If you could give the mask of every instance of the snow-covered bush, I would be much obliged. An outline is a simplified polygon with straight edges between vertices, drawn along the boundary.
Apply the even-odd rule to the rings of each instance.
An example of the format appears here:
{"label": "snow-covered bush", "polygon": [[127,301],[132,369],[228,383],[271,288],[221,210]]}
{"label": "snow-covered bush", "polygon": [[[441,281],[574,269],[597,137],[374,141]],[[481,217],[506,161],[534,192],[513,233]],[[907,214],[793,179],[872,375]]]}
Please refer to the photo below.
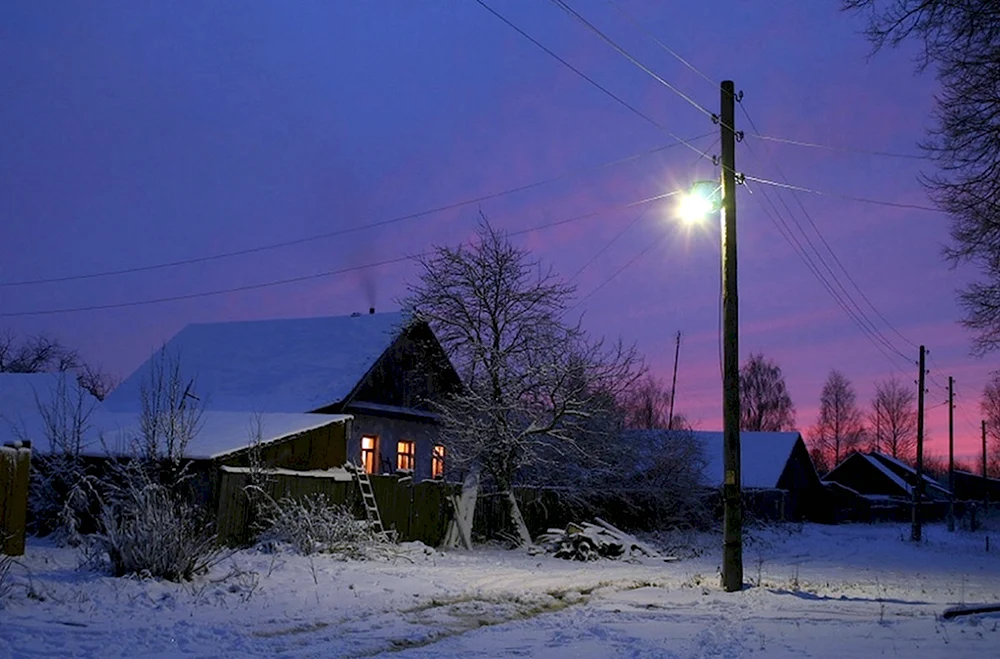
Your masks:
{"label": "snow-covered bush", "polygon": [[154,476],[156,471],[138,460],[116,465],[105,481],[99,520],[99,530],[94,539],[98,550],[105,554],[114,576],[137,575],[177,581],[186,580],[206,571],[223,558],[210,525],[202,517],[198,510],[180,495],[178,486],[162,484]]}
{"label": "snow-covered bush", "polygon": [[338,554],[350,558],[367,558],[387,548],[388,544],[384,536],[375,532],[367,521],[357,520],[345,506],[330,503],[323,494],[306,495],[300,500],[285,498],[270,503],[265,514],[265,530],[260,536],[261,542],[269,545],[278,544],[287,544],[303,555],[318,553]]}

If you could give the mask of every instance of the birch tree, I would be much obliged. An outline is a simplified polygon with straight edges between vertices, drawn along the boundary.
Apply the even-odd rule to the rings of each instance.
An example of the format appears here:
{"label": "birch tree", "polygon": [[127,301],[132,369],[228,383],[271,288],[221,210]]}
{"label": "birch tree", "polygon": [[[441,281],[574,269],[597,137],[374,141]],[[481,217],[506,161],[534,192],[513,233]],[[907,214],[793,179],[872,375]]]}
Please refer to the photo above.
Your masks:
{"label": "birch tree", "polygon": [[895,458],[908,462],[913,460],[916,446],[916,434],[917,418],[915,390],[904,386],[895,376],[887,380],[876,383],[876,392],[871,405],[872,409],[869,422],[873,441],[872,448],[890,455]]}
{"label": "birch tree", "polygon": [[856,393],[852,384],[843,374],[836,370],[832,370],[821,392],[820,411],[812,438],[813,444],[828,456],[828,464],[838,465],[843,457],[860,447],[864,434],[863,416],[856,403]]}
{"label": "birch tree", "polygon": [[431,325],[464,382],[461,391],[436,404],[442,422],[442,437],[454,466],[484,474],[509,502],[510,515],[522,543],[531,542],[512,490],[526,470],[560,469],[567,461],[580,459],[595,444],[612,436],[618,428],[606,421],[616,412],[616,402],[641,371],[633,348],[591,340],[579,326],[563,321],[575,290],[483,220],[470,247],[436,247],[430,255],[421,259],[419,281],[409,286],[403,309]]}
{"label": "birch tree", "polygon": [[780,368],[774,361],[767,359],[761,353],[751,354],[740,371],[739,380],[740,387],[741,429],[749,431],[779,431],[792,430],[794,426],[794,406],[788,393],[785,381]]}

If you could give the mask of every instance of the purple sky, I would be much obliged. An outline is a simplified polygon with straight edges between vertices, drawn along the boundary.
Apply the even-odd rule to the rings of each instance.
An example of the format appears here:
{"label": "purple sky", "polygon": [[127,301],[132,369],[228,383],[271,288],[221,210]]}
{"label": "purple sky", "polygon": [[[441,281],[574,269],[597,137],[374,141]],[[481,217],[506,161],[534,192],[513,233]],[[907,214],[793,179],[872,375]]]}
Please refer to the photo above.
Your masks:
{"label": "purple sky", "polygon": [[[480,208],[497,227],[515,231],[608,208],[593,218],[517,236],[516,240],[578,285],[585,326],[594,333],[636,342],[656,373],[669,381],[675,332],[683,331],[677,406],[701,428],[720,427],[718,223],[688,232],[671,217],[672,201],[653,206],[622,235],[639,211],[622,205],[719,175],[711,163],[683,145],[598,171],[578,171],[672,143],[672,139],[600,92],[473,2],[110,2],[66,3],[19,0],[0,6],[0,210],[0,283],[69,276],[183,260],[323,234],[566,175],[556,183],[396,224],[249,255],[109,277],[0,288],[0,325],[21,334],[48,331],[121,377],[189,322],[342,314],[369,307],[391,310],[416,270],[410,261],[286,285],[174,302],[64,314],[20,315],[28,312],[145,300],[244,286],[387,260],[470,236]],[[960,455],[978,450],[979,394],[997,358],[972,359],[954,295],[973,273],[941,261],[948,220],[937,214],[749,185],[739,191],[741,355],[762,351],[782,365],[803,433],[815,423],[819,392],[831,368],[839,368],[855,383],[861,402],[870,401],[875,381],[895,373],[908,384],[916,378],[917,343],[929,347],[928,452],[947,453],[946,377],[957,378],[956,442]],[[761,133],[842,147],[912,153],[930,122],[936,80],[913,72],[913,50],[886,51],[870,59],[859,18],[837,12],[835,2],[671,2],[619,0],[630,15],[715,82],[710,83],[666,53],[606,1],[575,1],[570,4],[626,49],[700,104],[717,112],[720,79],[733,79]],[[491,7],[678,136],[711,135],[693,144],[715,155],[718,130],[705,115],[656,82],[551,3],[491,1]],[[737,150],[737,169],[751,175],[850,196],[929,205],[916,177],[927,162],[781,145],[750,137]],[[903,357],[882,355],[824,289],[771,221],[766,193],[795,232],[799,223],[822,252],[824,240],[870,301],[901,335],[886,326],[825,252],[824,256],[853,297]],[[666,237],[591,296],[590,292],[660,237]],[[614,243],[580,273],[580,268],[613,239]],[[737,128],[754,132],[738,109]]]}

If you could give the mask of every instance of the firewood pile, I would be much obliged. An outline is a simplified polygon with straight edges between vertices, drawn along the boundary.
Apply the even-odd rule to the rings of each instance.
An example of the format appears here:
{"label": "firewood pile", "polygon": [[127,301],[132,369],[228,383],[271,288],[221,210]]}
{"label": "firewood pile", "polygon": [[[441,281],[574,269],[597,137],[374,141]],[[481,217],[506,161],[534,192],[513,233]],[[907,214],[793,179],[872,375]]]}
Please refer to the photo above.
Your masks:
{"label": "firewood pile", "polygon": [[551,554],[558,558],[570,560],[589,561],[602,559],[635,560],[644,558],[671,561],[677,559],[665,556],[641,542],[633,536],[620,530],[600,518],[596,518],[594,523],[568,524],[565,529],[550,529],[539,537],[537,543],[539,553]]}

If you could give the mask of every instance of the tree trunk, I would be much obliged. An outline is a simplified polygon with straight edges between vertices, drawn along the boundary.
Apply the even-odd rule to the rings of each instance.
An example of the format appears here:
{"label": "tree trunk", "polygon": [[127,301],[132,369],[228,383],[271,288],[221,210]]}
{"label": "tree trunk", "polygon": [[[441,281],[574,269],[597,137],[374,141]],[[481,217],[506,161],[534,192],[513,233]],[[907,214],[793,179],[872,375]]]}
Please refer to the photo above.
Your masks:
{"label": "tree trunk", "polygon": [[512,489],[508,489],[506,493],[508,503],[510,507],[510,513],[511,519],[515,525],[520,542],[520,546],[530,545],[532,541],[529,532],[519,509],[514,493]]}

